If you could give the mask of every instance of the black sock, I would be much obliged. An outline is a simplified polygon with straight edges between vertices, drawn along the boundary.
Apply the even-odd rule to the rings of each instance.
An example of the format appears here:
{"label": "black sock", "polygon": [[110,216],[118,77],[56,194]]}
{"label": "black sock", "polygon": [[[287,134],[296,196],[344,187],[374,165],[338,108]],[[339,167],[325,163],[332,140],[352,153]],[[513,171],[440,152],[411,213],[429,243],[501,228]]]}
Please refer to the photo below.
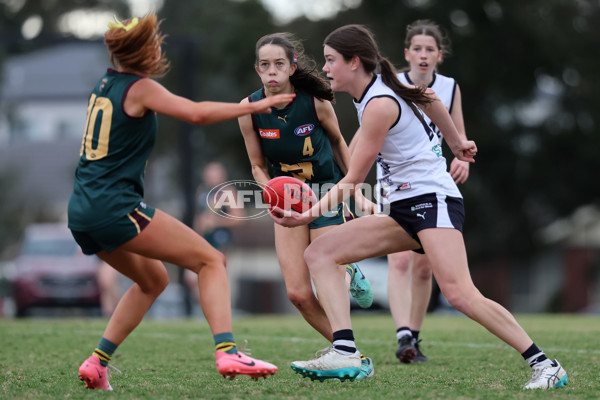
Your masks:
{"label": "black sock", "polygon": [[339,353],[345,355],[349,355],[353,354],[357,351],[355,343],[352,329],[346,329],[333,332],[333,349]]}
{"label": "black sock", "polygon": [[536,365],[545,362],[543,361],[549,362],[548,358],[543,351],[542,352],[534,342],[526,351],[521,354],[524,358],[532,368]]}

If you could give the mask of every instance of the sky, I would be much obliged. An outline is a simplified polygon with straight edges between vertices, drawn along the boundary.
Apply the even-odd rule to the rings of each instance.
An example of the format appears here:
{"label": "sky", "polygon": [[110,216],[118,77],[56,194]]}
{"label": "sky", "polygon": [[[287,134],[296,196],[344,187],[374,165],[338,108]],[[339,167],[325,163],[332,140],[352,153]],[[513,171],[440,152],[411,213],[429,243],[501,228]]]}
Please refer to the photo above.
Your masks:
{"label": "sky", "polygon": [[[362,0],[261,0],[266,8],[273,16],[278,24],[284,24],[302,15],[314,21],[335,16],[341,10],[358,7]],[[62,32],[71,33],[80,38],[87,39],[101,36],[105,33],[107,21],[112,20],[112,12],[101,12],[91,13],[87,11],[81,10],[71,12],[63,16],[60,24]],[[132,16],[140,16],[152,11],[160,10],[164,0],[128,0]],[[34,16],[24,23],[22,30],[23,36],[30,39],[36,37],[42,29],[42,19]]]}
{"label": "sky", "polygon": [[286,23],[304,14],[309,20],[318,20],[331,17],[335,15],[340,11],[345,9],[358,7],[361,3],[361,0],[261,0],[265,7],[275,18],[279,23]]}

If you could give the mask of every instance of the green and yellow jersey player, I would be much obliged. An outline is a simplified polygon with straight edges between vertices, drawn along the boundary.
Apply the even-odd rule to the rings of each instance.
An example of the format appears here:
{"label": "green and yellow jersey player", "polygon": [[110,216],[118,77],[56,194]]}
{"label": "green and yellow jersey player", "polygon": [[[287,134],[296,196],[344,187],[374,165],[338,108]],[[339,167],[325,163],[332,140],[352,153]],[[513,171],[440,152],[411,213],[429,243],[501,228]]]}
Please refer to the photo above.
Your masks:
{"label": "green and yellow jersey player", "polygon": [[[340,131],[335,113],[331,102],[334,98],[328,82],[318,74],[315,62],[304,55],[302,45],[288,33],[278,33],[261,37],[256,44],[256,70],[264,87],[242,100],[241,104],[249,104],[281,93],[296,93],[295,99],[285,106],[273,108],[269,115],[242,116],[238,119],[244,139],[254,178],[259,184],[265,184],[273,177],[287,175],[297,178],[310,185],[318,196],[322,195],[346,174],[350,160],[348,147]],[[334,341],[330,323],[313,292],[310,275],[303,256],[305,250],[310,243],[333,227],[345,222],[352,214],[348,205],[342,204],[339,208],[320,217],[310,224],[289,229],[275,224],[275,246],[288,297],[309,324],[329,341]],[[352,295],[360,306],[365,308],[371,306],[373,296],[370,285],[356,264],[340,267],[341,274],[346,269],[346,281]],[[370,358],[363,358],[363,378],[371,376],[374,371]],[[355,199],[361,208],[371,210],[374,205],[359,194]]]}

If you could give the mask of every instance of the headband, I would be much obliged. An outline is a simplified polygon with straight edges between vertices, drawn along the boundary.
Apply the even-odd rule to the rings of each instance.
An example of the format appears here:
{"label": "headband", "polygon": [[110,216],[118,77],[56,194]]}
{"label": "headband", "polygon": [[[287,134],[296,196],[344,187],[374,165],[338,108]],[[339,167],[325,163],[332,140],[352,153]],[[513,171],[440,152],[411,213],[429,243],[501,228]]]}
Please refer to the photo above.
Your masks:
{"label": "headband", "polygon": [[132,29],[138,24],[139,20],[137,17],[133,18],[129,24],[125,25],[120,21],[119,21],[116,16],[117,15],[113,16],[115,22],[110,22],[108,23],[108,27],[109,29],[116,28],[122,28],[127,32]]}

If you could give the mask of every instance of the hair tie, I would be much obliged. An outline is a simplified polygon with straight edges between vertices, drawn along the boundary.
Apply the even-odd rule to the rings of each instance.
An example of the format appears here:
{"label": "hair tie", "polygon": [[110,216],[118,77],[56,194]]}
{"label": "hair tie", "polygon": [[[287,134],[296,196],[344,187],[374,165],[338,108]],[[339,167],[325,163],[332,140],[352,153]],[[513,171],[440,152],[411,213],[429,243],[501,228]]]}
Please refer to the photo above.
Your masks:
{"label": "hair tie", "polygon": [[293,57],[293,63],[297,63],[298,61],[298,57],[295,53]]}
{"label": "hair tie", "polygon": [[134,28],[138,24],[139,20],[137,17],[133,18],[129,24],[125,25],[120,21],[117,18],[115,14],[113,17],[115,21],[116,22],[110,22],[108,23],[108,27],[109,29],[116,28],[121,28],[128,32],[130,30]]}

